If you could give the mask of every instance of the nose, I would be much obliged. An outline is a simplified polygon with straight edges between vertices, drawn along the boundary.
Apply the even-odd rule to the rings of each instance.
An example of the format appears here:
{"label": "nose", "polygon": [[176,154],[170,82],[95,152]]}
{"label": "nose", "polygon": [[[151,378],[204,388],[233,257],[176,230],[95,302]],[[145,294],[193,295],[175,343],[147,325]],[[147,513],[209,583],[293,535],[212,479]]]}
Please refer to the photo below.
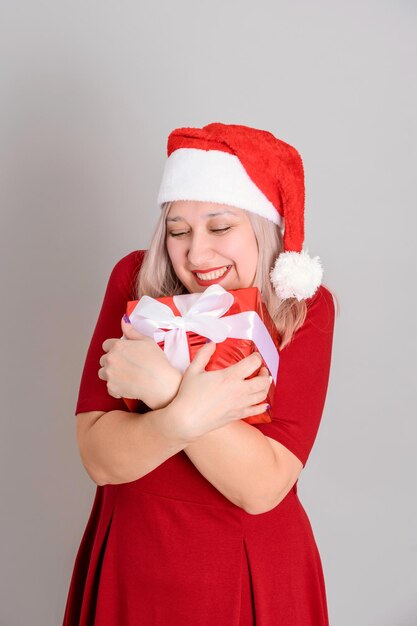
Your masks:
{"label": "nose", "polygon": [[211,246],[211,243],[207,234],[203,232],[194,232],[189,239],[188,258],[190,265],[196,268],[203,267],[210,264],[211,261],[215,258],[215,254]]}

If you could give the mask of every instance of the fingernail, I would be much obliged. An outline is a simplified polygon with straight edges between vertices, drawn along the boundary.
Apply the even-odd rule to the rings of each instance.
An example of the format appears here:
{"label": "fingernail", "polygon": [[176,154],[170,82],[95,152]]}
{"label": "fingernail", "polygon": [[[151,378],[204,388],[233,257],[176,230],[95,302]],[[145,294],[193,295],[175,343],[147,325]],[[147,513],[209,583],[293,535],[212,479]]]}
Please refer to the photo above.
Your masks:
{"label": "fingernail", "polygon": [[208,338],[206,338],[206,342],[205,343],[211,342],[212,340]]}
{"label": "fingernail", "polygon": [[269,383],[271,384],[273,379],[272,375],[270,375],[269,378]]}
{"label": "fingernail", "polygon": [[270,408],[270,404],[267,404],[266,406],[266,410],[269,410]]}
{"label": "fingernail", "polygon": [[123,319],[125,322],[130,324],[131,323],[129,318],[126,313],[123,315]]}

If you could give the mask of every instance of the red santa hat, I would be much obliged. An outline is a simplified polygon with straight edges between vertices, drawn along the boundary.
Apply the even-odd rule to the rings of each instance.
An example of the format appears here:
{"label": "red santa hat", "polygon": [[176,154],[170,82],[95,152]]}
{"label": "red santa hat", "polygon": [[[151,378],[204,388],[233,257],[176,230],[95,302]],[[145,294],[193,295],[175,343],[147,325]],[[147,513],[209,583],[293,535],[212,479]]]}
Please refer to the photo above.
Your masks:
{"label": "red santa hat", "polygon": [[284,250],[277,257],[270,271],[270,277],[276,293],[281,300],[293,297],[300,300],[311,297],[321,284],[323,272],[319,257],[310,257],[307,250],[303,250],[304,232],[304,205],[305,199],[304,172],[301,158],[296,149],[267,131],[241,125],[213,122],[201,128],[177,128],[169,134],[167,144],[167,157],[157,200],[159,206],[168,201],[187,200],[214,202],[235,206],[265,217],[283,229]]}

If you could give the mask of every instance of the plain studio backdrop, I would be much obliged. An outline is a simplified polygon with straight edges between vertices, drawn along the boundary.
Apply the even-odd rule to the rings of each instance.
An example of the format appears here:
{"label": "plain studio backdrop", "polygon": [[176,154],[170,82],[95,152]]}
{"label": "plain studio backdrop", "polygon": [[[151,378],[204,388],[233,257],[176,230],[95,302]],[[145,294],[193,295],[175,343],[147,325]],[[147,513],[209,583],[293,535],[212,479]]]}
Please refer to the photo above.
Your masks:
{"label": "plain studio backdrop", "polygon": [[303,157],[306,179],[306,245],[311,255],[319,255],[325,271],[324,281],[340,300],[341,311],[336,324],[329,391],[318,436],[299,484],[299,495],[311,521],[323,563],[331,626],[411,626],[417,624],[415,478],[415,337],[415,227],[417,3],[409,1],[276,1],[146,2],[95,0],[20,2],[2,0],[0,21],[1,107],[1,175],[2,369],[0,626],[60,626],[75,558],[91,507],[96,487],[82,466],[75,438],[75,406],[82,368],[111,269],[117,260],[135,249],[146,248],[158,216],[156,198],[166,156],[166,140],[171,129],[182,126],[202,126],[213,121],[242,124],[265,129],[295,146]]}

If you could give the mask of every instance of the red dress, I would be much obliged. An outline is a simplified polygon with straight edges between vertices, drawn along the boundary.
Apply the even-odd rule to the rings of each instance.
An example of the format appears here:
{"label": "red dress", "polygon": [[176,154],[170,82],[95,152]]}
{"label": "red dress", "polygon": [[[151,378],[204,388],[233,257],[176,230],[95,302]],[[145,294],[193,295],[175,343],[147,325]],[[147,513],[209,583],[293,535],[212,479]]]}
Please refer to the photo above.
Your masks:
{"label": "red dress", "polygon": [[[183,450],[138,480],[123,484],[98,486],[90,515],[76,558],[62,626],[254,626],[328,626],[327,603],[321,561],[309,519],[297,495],[297,482],[277,507],[262,514],[250,515],[227,499],[197,470]],[[280,353],[279,372],[272,412],[273,422],[253,426],[290,449],[305,465],[317,433],[326,397],[330,367],[334,324],[334,304],[330,292],[323,285],[308,302],[307,319],[290,344]],[[97,376],[104,339],[122,336],[120,322],[128,300],[136,299],[133,289],[144,251],[134,251],[120,260],[113,269],[85,362],[75,414],[95,410],[127,410],[124,401],[108,395],[105,381]]]}

